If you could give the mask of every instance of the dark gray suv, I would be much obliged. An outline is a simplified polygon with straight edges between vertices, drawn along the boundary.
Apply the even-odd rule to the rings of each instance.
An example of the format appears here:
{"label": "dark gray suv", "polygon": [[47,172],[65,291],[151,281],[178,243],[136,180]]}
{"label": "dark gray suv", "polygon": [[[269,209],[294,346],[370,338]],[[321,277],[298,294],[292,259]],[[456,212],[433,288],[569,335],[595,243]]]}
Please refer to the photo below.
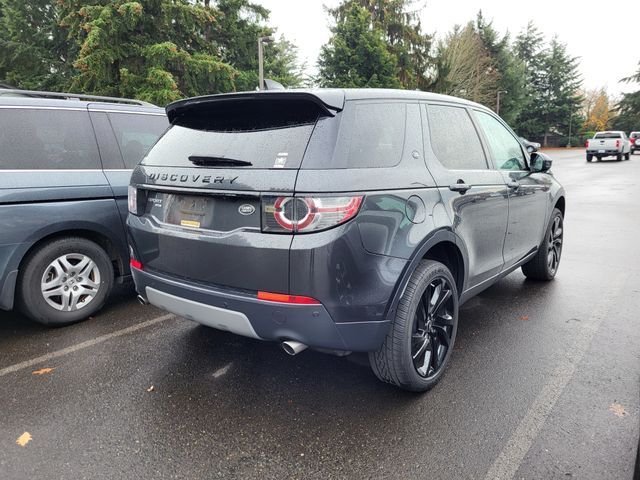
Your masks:
{"label": "dark gray suv", "polygon": [[9,310],[16,306],[33,319],[46,324],[63,325],[87,318],[102,306],[114,285],[130,277],[129,260],[125,229],[127,189],[132,169],[169,125],[162,109],[139,101],[77,95],[13,90],[0,90],[0,263],[0,309]]}
{"label": "dark gray suv", "polygon": [[353,351],[368,352],[373,371],[381,379],[409,390],[424,391],[439,381],[452,352],[457,330],[459,305],[520,266],[530,279],[551,280],[557,272],[563,243],[564,190],[549,172],[551,161],[542,153],[527,154],[518,138],[501,119],[485,107],[455,98],[412,91],[356,90],[271,91],[209,96],[175,102],[166,109],[172,125],[133,173],[129,196],[129,228],[132,251],[132,272],[141,300],[205,325],[254,338],[279,342],[292,355],[308,347],[341,355]]}

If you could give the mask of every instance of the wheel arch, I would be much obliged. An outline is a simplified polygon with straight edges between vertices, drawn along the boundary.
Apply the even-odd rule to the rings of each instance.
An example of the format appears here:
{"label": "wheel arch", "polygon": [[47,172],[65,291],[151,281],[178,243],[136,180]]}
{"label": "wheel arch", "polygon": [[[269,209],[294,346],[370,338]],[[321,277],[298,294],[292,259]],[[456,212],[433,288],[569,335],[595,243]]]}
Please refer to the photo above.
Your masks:
{"label": "wheel arch", "polygon": [[415,251],[408,263],[395,288],[386,316],[389,320],[393,318],[399,302],[403,294],[411,276],[421,261],[427,259],[438,261],[446,265],[454,276],[459,297],[462,295],[466,281],[467,273],[468,257],[464,245],[451,229],[447,228],[436,231],[426,239]]}
{"label": "wheel arch", "polygon": [[566,204],[565,197],[564,195],[560,195],[556,200],[554,206],[554,208],[558,208],[562,213],[563,217],[565,216],[565,212]]}

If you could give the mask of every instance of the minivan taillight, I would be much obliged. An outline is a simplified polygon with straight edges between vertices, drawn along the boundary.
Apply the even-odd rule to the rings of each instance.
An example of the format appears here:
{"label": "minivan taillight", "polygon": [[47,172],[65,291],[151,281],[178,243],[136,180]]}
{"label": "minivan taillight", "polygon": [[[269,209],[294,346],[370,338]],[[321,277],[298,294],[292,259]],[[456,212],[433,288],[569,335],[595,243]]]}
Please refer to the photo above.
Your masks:
{"label": "minivan taillight", "polygon": [[324,230],[344,223],[356,216],[363,200],[363,196],[319,197],[303,196],[283,197],[269,197],[263,198],[262,207],[262,230],[266,232],[295,233],[304,233]]}

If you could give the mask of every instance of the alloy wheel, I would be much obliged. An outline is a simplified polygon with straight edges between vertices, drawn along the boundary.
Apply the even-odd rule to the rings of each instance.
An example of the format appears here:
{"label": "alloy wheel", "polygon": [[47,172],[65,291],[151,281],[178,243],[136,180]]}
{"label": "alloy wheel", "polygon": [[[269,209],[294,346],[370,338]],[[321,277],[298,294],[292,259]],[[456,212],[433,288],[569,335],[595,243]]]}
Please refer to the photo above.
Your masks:
{"label": "alloy wheel", "polygon": [[47,304],[57,310],[70,312],[79,310],[85,307],[92,301],[99,291],[101,279],[99,270],[95,262],[88,256],[78,253],[70,253],[58,257],[47,266],[41,279],[41,292]]}
{"label": "alloy wheel", "polygon": [[547,264],[552,274],[555,274],[558,268],[562,251],[563,233],[563,225],[562,218],[559,214],[554,220],[549,234],[548,243],[548,249]]}
{"label": "alloy wheel", "polygon": [[428,379],[433,377],[440,371],[450,347],[454,324],[454,306],[453,291],[446,278],[436,277],[427,287],[421,298],[414,317],[414,323],[412,337],[411,351],[414,367],[420,376]]}

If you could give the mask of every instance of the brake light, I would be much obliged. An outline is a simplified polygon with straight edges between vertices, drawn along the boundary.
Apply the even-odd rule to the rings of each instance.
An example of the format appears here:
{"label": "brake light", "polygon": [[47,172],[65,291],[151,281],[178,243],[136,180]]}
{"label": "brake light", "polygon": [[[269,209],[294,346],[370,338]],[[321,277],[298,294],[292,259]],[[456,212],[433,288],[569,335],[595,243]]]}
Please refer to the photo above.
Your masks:
{"label": "brake light", "polygon": [[139,261],[135,259],[131,258],[130,261],[130,267],[140,270],[143,270],[143,264]]}
{"label": "brake light", "polygon": [[256,297],[261,300],[284,303],[295,304],[317,305],[321,303],[314,298],[310,297],[295,295],[282,294],[269,292],[259,291]]}
{"label": "brake light", "polygon": [[585,142],[585,148],[589,148],[589,141],[588,138]]}
{"label": "brake light", "polygon": [[616,140],[616,148],[619,148],[620,146],[620,140]]}
{"label": "brake light", "polygon": [[314,232],[331,228],[346,222],[357,215],[364,196],[344,196],[342,197],[268,197],[263,199],[262,208],[263,219],[262,228],[264,232],[298,233]]}

